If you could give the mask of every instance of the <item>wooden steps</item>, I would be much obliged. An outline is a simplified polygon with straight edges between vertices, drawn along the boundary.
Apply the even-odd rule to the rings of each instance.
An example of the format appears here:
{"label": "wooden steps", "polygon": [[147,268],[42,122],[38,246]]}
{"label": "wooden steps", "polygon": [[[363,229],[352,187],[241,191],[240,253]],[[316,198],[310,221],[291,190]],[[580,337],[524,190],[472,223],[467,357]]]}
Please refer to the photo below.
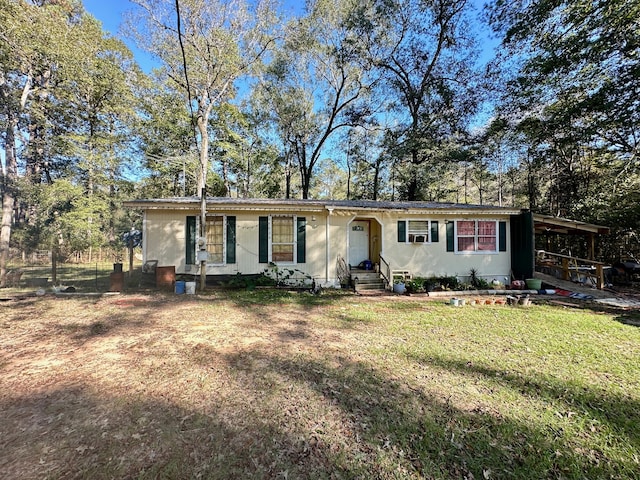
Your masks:
{"label": "wooden steps", "polygon": [[352,269],[350,272],[351,278],[356,291],[385,291],[385,284],[379,273],[369,270]]}

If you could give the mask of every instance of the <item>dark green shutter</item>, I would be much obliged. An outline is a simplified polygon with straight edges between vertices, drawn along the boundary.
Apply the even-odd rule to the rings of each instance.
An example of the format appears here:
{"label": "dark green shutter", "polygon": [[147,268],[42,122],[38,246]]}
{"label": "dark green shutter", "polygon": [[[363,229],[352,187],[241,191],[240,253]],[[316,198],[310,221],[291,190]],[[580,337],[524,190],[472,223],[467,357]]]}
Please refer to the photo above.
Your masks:
{"label": "dark green shutter", "polygon": [[195,264],[196,234],[196,216],[186,216],[186,223],[186,264],[191,265]]}
{"label": "dark green shutter", "polygon": [[227,224],[226,227],[226,264],[232,264],[236,263],[236,216],[227,216],[226,219]]}
{"label": "dark green shutter", "polygon": [[507,241],[506,234],[506,222],[500,220],[499,225],[499,251],[504,253],[507,249],[507,244],[506,246]]}
{"label": "dark green shutter", "polygon": [[438,221],[431,221],[431,242],[439,242],[439,230]]}
{"label": "dark green shutter", "polygon": [[446,223],[446,248],[447,252],[454,252],[455,250],[454,221],[450,221]]}
{"label": "dark green shutter", "polygon": [[297,217],[297,263],[306,263],[306,217]]}
{"label": "dark green shutter", "polygon": [[398,242],[405,243],[406,243],[406,221],[398,221],[397,224],[397,234]]}
{"label": "dark green shutter", "polygon": [[510,243],[509,247],[511,254],[511,263],[514,279],[524,279],[533,277],[535,252],[534,245],[534,225],[533,214],[529,211],[524,211],[520,214],[511,216],[509,223],[509,237]]}
{"label": "dark green shutter", "polygon": [[260,216],[259,219],[259,230],[258,234],[259,238],[259,247],[258,249],[259,263],[268,263],[268,246],[269,242],[268,223],[268,217],[264,217]]}

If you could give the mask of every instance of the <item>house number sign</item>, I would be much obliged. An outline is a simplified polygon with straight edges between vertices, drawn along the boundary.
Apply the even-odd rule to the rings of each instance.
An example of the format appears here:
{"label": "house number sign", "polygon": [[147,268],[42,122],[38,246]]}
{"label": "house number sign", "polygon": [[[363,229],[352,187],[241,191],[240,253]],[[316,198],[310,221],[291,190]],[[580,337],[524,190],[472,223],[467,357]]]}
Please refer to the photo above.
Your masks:
{"label": "house number sign", "polygon": [[352,226],[352,231],[364,231],[364,227],[360,225],[354,225],[356,226]]}

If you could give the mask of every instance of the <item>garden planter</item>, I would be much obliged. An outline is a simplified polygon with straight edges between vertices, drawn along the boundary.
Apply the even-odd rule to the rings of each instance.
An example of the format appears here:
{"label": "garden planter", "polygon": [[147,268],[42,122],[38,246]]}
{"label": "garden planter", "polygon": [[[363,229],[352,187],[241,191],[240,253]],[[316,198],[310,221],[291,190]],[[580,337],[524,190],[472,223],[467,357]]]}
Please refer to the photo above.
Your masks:
{"label": "garden planter", "polygon": [[519,305],[524,306],[526,307],[531,305],[531,301],[530,298],[526,297],[524,297],[519,299]]}
{"label": "garden planter", "polygon": [[536,290],[540,290],[542,286],[542,280],[538,279],[536,279],[530,278],[532,279],[527,279],[525,280],[527,288],[529,289]]}
{"label": "garden planter", "polygon": [[404,283],[396,283],[395,285],[394,283],[393,290],[394,292],[400,294],[404,294],[406,291],[406,287]]}

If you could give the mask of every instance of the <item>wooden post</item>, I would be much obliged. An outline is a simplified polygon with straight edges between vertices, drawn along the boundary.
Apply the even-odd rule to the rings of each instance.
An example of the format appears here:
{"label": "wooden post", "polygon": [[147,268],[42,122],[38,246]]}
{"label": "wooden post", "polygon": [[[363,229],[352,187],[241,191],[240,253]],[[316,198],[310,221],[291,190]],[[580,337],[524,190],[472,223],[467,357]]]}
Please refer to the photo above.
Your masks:
{"label": "wooden post", "polygon": [[51,254],[52,277],[52,285],[57,285],[57,248],[54,244]]}
{"label": "wooden post", "polygon": [[133,236],[132,233],[129,237],[128,242],[129,263],[129,267],[128,276],[130,279],[132,275],[133,265],[133,255],[134,257],[133,250]]}
{"label": "wooden post", "polygon": [[570,280],[569,263],[569,259],[567,258],[563,258],[562,261],[562,269],[563,271],[562,276],[563,280]]}
{"label": "wooden post", "polygon": [[603,289],[605,285],[604,278],[604,269],[602,264],[596,264],[596,274],[597,288],[601,290]]}

